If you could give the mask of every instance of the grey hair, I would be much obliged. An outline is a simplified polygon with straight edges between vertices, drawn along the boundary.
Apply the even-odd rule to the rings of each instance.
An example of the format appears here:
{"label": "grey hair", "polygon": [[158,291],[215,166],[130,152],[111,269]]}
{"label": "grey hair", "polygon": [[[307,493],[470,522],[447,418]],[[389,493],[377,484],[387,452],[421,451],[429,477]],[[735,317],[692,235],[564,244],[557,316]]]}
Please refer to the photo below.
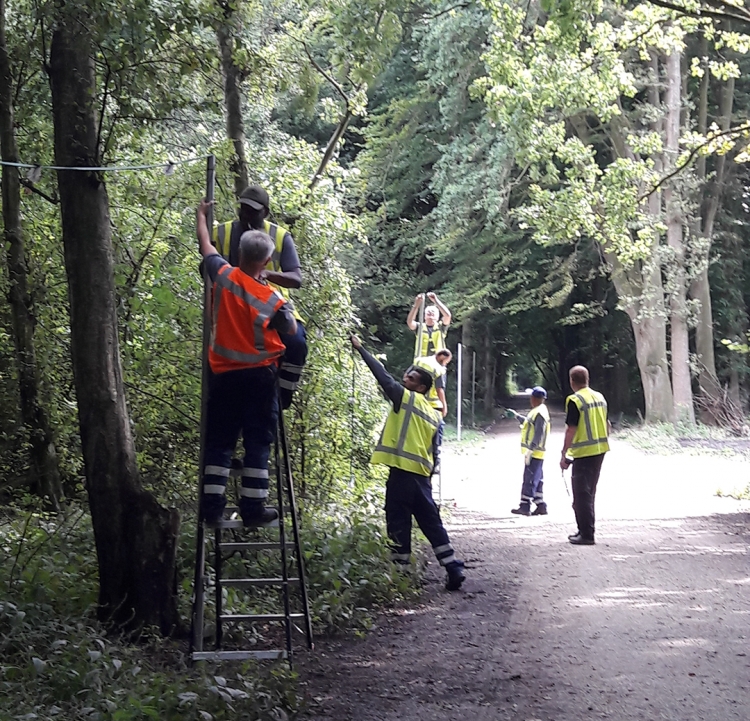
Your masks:
{"label": "grey hair", "polygon": [[243,233],[240,238],[239,249],[240,262],[253,263],[261,263],[265,261],[272,255],[274,248],[274,244],[269,235],[262,231],[256,230],[250,230]]}

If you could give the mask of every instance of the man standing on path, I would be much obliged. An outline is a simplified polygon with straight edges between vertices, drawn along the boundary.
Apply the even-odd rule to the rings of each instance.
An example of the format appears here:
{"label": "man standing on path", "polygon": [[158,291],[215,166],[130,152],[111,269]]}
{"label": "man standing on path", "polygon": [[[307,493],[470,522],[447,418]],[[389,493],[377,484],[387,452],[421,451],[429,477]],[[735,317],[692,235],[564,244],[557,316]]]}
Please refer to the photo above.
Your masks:
{"label": "man standing on path", "polygon": [[608,437],[610,426],[607,416],[607,404],[603,395],[589,388],[589,371],[583,366],[578,365],[569,370],[570,386],[574,393],[566,398],[566,429],[560,464],[563,471],[572,463],[573,506],[579,533],[569,536],[569,542],[575,545],[595,545],[595,495],[604,455],[609,450]]}
{"label": "man standing on path", "polygon": [[[520,506],[516,509],[512,509],[511,513],[519,515],[529,516],[548,515],[547,506],[543,499],[543,466],[546,442],[550,429],[550,419],[549,412],[545,403],[547,396],[546,390],[540,386],[535,386],[532,391],[530,399],[531,410],[527,416],[520,415],[514,411],[510,411],[516,419],[522,422],[521,433],[521,449],[524,454],[524,471]],[[530,507],[533,500],[536,505],[536,509],[532,512]]]}
{"label": "man standing on path", "polygon": [[439,473],[440,463],[440,455],[445,424],[444,420],[448,410],[445,392],[445,383],[448,363],[452,360],[452,352],[446,348],[438,350],[433,356],[418,357],[414,361],[414,365],[426,369],[431,375],[433,379],[433,385],[427,393],[426,397],[431,406],[440,412],[441,419],[437,434],[435,454],[435,463],[434,474]]}
{"label": "man standing on path", "polygon": [[371,463],[389,466],[385,503],[387,530],[392,542],[392,561],[405,566],[410,562],[412,515],[430,543],[437,559],[447,572],[446,590],[458,590],[465,579],[463,562],[457,560],[433,497],[430,479],[434,467],[437,430],[441,420],[439,412],[431,407],[425,396],[432,385],[432,376],[426,369],[412,365],[403,373],[403,385],[394,379],[376,359],[363,348],[359,339],[352,334],[351,342],[372,372],[392,406],[379,440],[371,459]]}
{"label": "man standing on path", "polygon": [[239,266],[239,245],[242,234],[249,230],[260,230],[269,235],[274,243],[274,250],[262,277],[279,292],[292,310],[297,321],[296,331],[292,334],[282,334],[282,340],[286,348],[279,370],[279,390],[282,408],[286,409],[290,406],[294,392],[298,387],[301,374],[307,358],[307,345],[305,328],[301,317],[296,311],[290,299],[289,289],[298,289],[303,285],[299,257],[292,237],[288,230],[267,220],[270,210],[268,193],[259,186],[251,184],[241,193],[239,199],[238,220],[225,222],[213,228],[213,243],[220,254],[234,266]]}
{"label": "man standing on path", "polygon": [[[452,316],[446,305],[440,301],[434,291],[426,294],[433,305],[427,306],[424,312],[424,323],[421,338],[417,340],[415,358],[425,356],[434,355],[436,351],[446,347],[445,340],[445,331],[451,322]],[[418,331],[420,325],[416,319],[418,310],[425,300],[425,294],[418,294],[407,317],[407,326],[413,331]]]}

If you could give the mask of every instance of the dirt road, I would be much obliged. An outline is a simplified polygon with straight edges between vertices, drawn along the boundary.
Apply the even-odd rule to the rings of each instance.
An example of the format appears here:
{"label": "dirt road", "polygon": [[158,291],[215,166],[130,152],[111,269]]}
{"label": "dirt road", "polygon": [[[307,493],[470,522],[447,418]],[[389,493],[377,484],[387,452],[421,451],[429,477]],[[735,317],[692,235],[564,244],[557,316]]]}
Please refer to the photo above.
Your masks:
{"label": "dirt road", "polygon": [[551,515],[531,518],[512,516],[508,511],[518,504],[522,466],[516,427],[509,423],[506,429],[471,448],[447,450],[443,498],[455,500],[449,527],[453,542],[470,567],[463,591],[451,594],[442,590],[442,575],[432,563],[422,606],[385,616],[365,641],[323,642],[302,668],[309,707],[303,718],[367,721],[443,721],[463,719],[482,721],[573,721],[595,719],[654,721],[746,721],[750,716],[750,516],[748,504],[713,496],[718,487],[731,488],[747,484],[750,463],[715,457],[650,457],[615,439],[603,469],[597,499],[597,546],[573,547],[565,539],[575,528],[569,499],[555,463],[563,439],[558,431],[550,439],[545,492]]}

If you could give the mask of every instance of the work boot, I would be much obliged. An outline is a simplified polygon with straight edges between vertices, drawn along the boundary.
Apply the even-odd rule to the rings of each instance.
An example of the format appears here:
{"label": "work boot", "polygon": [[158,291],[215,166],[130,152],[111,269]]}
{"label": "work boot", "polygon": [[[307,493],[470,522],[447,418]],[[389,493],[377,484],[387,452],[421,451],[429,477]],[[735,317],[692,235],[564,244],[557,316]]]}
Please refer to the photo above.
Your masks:
{"label": "work boot", "polygon": [[277,509],[260,506],[258,511],[249,512],[248,510],[240,510],[242,518],[243,524],[246,527],[262,526],[278,519],[279,515]]}
{"label": "work boot", "polygon": [[465,579],[464,568],[464,563],[461,561],[453,561],[445,566],[447,577],[445,588],[450,591],[459,590]]}
{"label": "work boot", "polygon": [[548,513],[547,506],[545,502],[539,502],[536,506],[535,510],[530,514],[533,516],[547,515]]}
{"label": "work boot", "polygon": [[569,542],[574,545],[595,545],[595,542],[593,538],[585,538],[579,533],[569,537]]}
{"label": "work boot", "polygon": [[531,516],[530,503],[526,502],[522,502],[517,509],[512,509],[511,512],[513,514],[525,516]]}

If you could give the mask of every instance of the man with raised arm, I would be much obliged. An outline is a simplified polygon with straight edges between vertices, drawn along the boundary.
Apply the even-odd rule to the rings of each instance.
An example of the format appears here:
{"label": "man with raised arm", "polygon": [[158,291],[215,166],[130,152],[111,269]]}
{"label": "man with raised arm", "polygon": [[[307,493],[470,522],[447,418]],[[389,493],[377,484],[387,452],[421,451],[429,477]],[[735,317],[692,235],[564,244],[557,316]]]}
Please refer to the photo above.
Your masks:
{"label": "man with raised arm", "polygon": [[197,234],[206,272],[212,283],[212,327],[208,352],[210,371],[209,376],[201,502],[201,513],[205,523],[216,524],[222,519],[226,503],[226,484],[238,435],[242,432],[245,453],[243,463],[239,507],[244,526],[261,525],[275,520],[279,513],[274,509],[265,507],[269,484],[268,461],[278,419],[277,381],[278,363],[284,352],[282,337],[295,334],[297,323],[287,302],[265,279],[265,269],[274,249],[273,241],[265,232],[254,230],[244,232],[239,239],[238,267],[234,267],[219,254],[211,242],[206,219],[210,204],[202,201],[197,212]]}
{"label": "man with raised arm", "polygon": [[371,459],[371,463],[389,466],[385,505],[387,529],[392,542],[392,560],[398,564],[406,565],[410,562],[412,516],[429,541],[437,559],[447,572],[446,586],[447,590],[458,590],[465,579],[463,562],[457,559],[433,499],[430,478],[434,467],[437,430],[441,420],[439,412],[432,407],[425,396],[432,385],[432,376],[426,369],[411,365],[404,373],[401,384],[395,380],[375,358],[363,348],[358,338],[352,334],[351,342],[372,372],[392,406],[379,440]]}
{"label": "man with raised arm", "polygon": [[[421,337],[416,344],[415,358],[425,356],[434,355],[436,351],[446,347],[445,338],[445,333],[451,321],[452,316],[446,305],[440,301],[434,292],[427,292],[427,298],[433,303],[425,308]],[[418,332],[419,326],[417,315],[419,309],[425,300],[425,294],[418,294],[407,317],[407,326],[413,331]]]}

